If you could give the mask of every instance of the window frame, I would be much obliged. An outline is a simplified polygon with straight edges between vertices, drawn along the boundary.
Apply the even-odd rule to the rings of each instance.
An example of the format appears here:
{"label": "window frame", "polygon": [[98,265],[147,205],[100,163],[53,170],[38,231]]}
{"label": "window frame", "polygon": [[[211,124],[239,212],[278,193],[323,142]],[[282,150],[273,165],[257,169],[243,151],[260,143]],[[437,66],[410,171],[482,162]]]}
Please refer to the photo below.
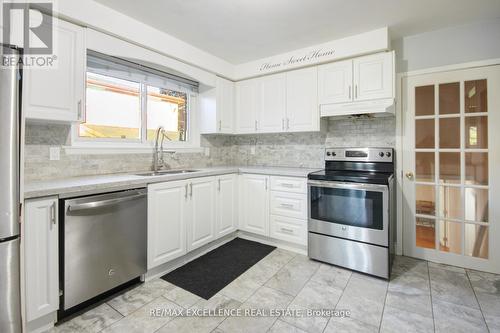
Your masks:
{"label": "window frame", "polygon": [[111,75],[108,72],[94,68],[90,69],[86,67],[85,80],[85,93],[82,107],[86,113],[87,81],[87,73],[92,73],[129,81],[139,83],[140,87],[140,94],[141,116],[140,130],[141,138],[137,139],[99,138],[87,138],[79,136],[79,130],[80,122],[72,123],[71,130],[70,147],[64,147],[72,153],[79,153],[77,151],[97,153],[106,153],[106,151],[111,151],[120,153],[149,151],[154,148],[155,141],[147,141],[147,86],[152,86],[181,92],[186,94],[186,141],[172,141],[164,140],[164,149],[175,150],[183,149],[192,150],[200,150],[200,134],[197,117],[198,103],[198,93],[180,85],[176,85],[169,78],[166,72],[164,79],[166,83],[162,84],[157,83],[146,80],[140,80],[115,73]]}

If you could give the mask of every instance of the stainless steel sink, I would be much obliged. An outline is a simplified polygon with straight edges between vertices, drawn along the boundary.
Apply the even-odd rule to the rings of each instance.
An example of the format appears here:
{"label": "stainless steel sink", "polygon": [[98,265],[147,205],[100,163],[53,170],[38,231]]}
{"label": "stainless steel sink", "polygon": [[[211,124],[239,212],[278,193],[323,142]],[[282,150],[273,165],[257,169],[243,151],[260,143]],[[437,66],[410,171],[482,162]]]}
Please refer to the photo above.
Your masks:
{"label": "stainless steel sink", "polygon": [[135,174],[135,175],[140,176],[157,176],[173,174],[178,174],[189,173],[199,171],[197,170],[187,169],[183,169],[181,170],[165,170],[153,171]]}

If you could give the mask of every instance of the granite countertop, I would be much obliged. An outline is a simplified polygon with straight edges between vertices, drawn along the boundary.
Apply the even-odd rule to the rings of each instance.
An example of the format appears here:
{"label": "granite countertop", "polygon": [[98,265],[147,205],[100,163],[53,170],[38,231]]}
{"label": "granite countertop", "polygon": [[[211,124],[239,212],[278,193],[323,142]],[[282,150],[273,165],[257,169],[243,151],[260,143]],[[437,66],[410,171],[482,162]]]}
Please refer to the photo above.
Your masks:
{"label": "granite countertop", "polygon": [[247,173],[273,175],[296,177],[305,177],[310,173],[319,169],[276,167],[254,166],[241,167],[235,166],[228,167],[194,168],[195,172],[176,174],[170,174],[158,176],[142,176],[132,173],[122,174],[114,174],[68,178],[43,181],[29,182],[24,185],[24,199],[55,195],[59,195],[61,198],[113,191],[144,187],[148,184],[192,178],[220,175],[234,173]]}

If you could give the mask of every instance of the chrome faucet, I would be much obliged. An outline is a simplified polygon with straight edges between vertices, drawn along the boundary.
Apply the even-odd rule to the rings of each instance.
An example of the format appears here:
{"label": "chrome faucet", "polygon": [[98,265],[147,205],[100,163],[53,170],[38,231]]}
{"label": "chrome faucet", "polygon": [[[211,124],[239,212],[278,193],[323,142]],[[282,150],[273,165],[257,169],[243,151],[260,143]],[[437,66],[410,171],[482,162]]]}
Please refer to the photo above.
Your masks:
{"label": "chrome faucet", "polygon": [[[164,166],[164,165],[163,152],[164,154],[163,145],[164,139],[167,138],[170,142],[171,140],[166,134],[166,132],[163,126],[159,126],[156,131],[155,141],[155,145],[153,159],[153,172],[157,172],[160,168]],[[161,136],[161,142],[160,139],[160,134]]]}

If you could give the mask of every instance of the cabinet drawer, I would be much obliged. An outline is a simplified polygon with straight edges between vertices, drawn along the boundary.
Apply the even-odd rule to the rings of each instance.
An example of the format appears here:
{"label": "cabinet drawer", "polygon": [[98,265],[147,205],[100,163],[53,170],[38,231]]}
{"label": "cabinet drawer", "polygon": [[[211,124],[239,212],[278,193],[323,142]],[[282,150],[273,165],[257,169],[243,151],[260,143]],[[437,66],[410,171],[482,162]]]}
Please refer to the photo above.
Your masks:
{"label": "cabinet drawer", "polygon": [[274,238],[303,245],[307,245],[307,221],[303,220],[286,217],[271,215],[270,220],[270,236]]}
{"label": "cabinet drawer", "polygon": [[307,178],[287,177],[271,176],[271,190],[276,191],[292,192],[296,193],[300,193],[307,194]]}
{"label": "cabinet drawer", "polygon": [[307,194],[292,193],[286,192],[271,191],[270,210],[271,214],[290,217],[300,219],[307,219]]}

